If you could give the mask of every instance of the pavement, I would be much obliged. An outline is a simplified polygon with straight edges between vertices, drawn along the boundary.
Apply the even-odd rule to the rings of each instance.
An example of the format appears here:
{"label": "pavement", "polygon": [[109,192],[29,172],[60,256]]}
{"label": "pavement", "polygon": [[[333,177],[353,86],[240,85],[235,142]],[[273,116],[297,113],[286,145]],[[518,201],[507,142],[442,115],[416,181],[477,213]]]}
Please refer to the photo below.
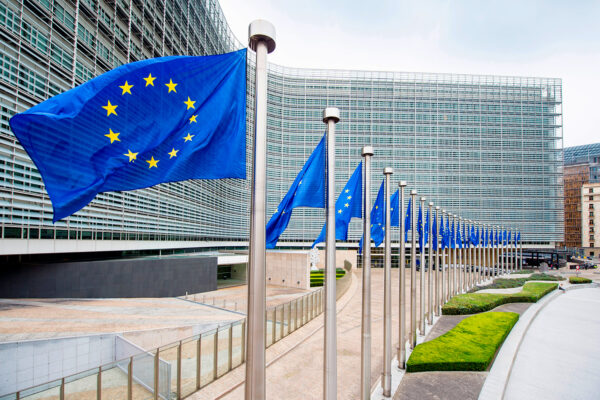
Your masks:
{"label": "pavement", "polygon": [[597,374],[600,367],[600,347],[597,342],[600,335],[600,291],[597,287],[583,289],[569,290],[549,303],[532,322],[521,343],[506,384],[504,398],[512,400],[527,399],[597,399],[600,395],[600,379]]}

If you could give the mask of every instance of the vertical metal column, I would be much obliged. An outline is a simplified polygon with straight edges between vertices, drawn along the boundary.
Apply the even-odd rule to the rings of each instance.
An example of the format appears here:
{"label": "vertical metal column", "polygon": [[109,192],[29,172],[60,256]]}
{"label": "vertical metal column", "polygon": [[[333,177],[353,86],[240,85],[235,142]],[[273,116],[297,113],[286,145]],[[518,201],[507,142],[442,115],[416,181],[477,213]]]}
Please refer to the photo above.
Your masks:
{"label": "vertical metal column", "polygon": [[363,257],[362,296],[361,347],[361,400],[370,400],[370,392],[371,386],[370,382],[371,368],[371,275],[371,256],[370,215],[371,203],[370,198],[371,182],[371,157],[374,154],[372,146],[364,146],[362,150],[362,155],[365,159],[364,166],[365,169],[363,189],[364,193],[363,210],[364,215],[363,232],[364,236]]}
{"label": "vertical metal column", "polygon": [[410,193],[411,197],[411,251],[411,298],[410,305],[411,303],[410,330],[410,343],[411,349],[415,348],[417,340],[417,333],[416,306],[417,302],[416,295],[416,237],[418,229],[416,227],[417,223],[416,216],[417,212],[416,201],[417,191],[412,189]]}
{"label": "vertical metal column", "polygon": [[428,233],[428,241],[429,245],[428,256],[428,276],[427,280],[428,286],[428,299],[427,303],[428,319],[428,324],[432,326],[433,320],[433,311],[434,307],[433,292],[433,280],[434,274],[432,271],[434,266],[433,261],[433,241],[432,234],[433,212],[433,202],[429,202],[428,207],[429,216]]}
{"label": "vertical metal column", "polygon": [[478,258],[478,264],[477,283],[478,283],[482,280],[478,278],[480,278],[484,263],[483,244],[483,237],[484,231],[483,227],[484,225],[480,223],[477,223],[478,229],[478,242],[477,246]]}
{"label": "vertical metal column", "polygon": [[[450,297],[451,297],[457,294],[457,284],[456,280],[457,264],[457,258],[458,246],[456,245],[453,251],[453,257],[452,280],[452,287]],[[458,231],[457,226],[458,228],[458,216],[455,214],[452,215],[455,229],[454,230],[454,240],[455,244],[457,244],[456,239]]]}
{"label": "vertical metal column", "polygon": [[272,24],[264,20],[255,20],[249,26],[249,47],[256,52],[255,112],[254,121],[254,164],[251,197],[251,206],[248,277],[248,307],[247,318],[248,322],[246,375],[245,384],[245,400],[261,400],[266,398],[265,383],[265,327],[266,295],[265,269],[266,261],[266,144],[267,118],[267,54],[272,52],[275,48],[275,30]]}
{"label": "vertical metal column", "polygon": [[440,285],[442,275],[440,270],[441,266],[440,259],[440,255],[441,247],[439,237],[440,239],[440,206],[435,206],[435,216],[436,230],[437,234],[436,237],[435,266],[436,274],[435,283],[435,292],[434,290],[435,298],[434,304],[435,306],[435,315],[438,316],[440,315],[441,300]]}
{"label": "vertical metal column", "polygon": [[[459,250],[458,255],[457,285],[457,289],[456,293],[462,293],[464,284],[463,279],[463,267],[465,259],[465,249],[464,247],[465,239],[461,233],[461,241]],[[464,227],[465,223],[463,217],[458,217],[461,228]],[[463,231],[464,233],[464,228]]]}
{"label": "vertical metal column", "polygon": [[327,182],[326,242],[325,304],[324,317],[324,350],[323,393],[323,399],[337,400],[337,343],[336,320],[336,261],[335,212],[335,125],[340,119],[340,113],[338,108],[328,107],[323,110],[323,120],[327,125],[327,167],[326,172]]}
{"label": "vertical metal column", "polygon": [[[425,314],[426,316],[425,310],[426,306],[425,301],[425,289],[426,291],[425,282],[425,250],[426,244],[424,240],[420,240],[420,244],[422,241],[422,246],[420,246],[420,310],[419,314],[420,334],[425,336],[425,323],[426,325]],[[425,235],[424,227],[425,221],[425,205],[426,197],[420,197],[420,209],[422,210],[423,216],[421,221],[421,225],[419,228],[423,235]]]}
{"label": "vertical metal column", "polygon": [[521,237],[518,243],[519,247],[519,270],[522,270],[523,263],[522,248],[522,239]]}
{"label": "vertical metal column", "polygon": [[[447,284],[447,270],[446,253],[446,249],[442,247],[441,252],[442,250],[441,257],[441,273],[442,271],[441,280],[441,294],[440,309],[448,299],[447,295],[448,293],[446,286]],[[442,209],[442,215],[445,221],[448,217],[446,210]],[[441,230],[445,230],[444,226],[441,226]],[[449,256],[449,250],[448,252],[448,258]]]}
{"label": "vertical metal column", "polygon": [[384,308],[383,313],[384,317],[383,348],[383,370],[381,384],[383,390],[383,394],[386,398],[391,396],[391,373],[392,353],[391,308],[391,225],[390,182],[391,174],[393,174],[393,168],[389,167],[385,167],[383,171],[385,179],[385,233],[384,275]]}
{"label": "vertical metal column", "polygon": [[406,261],[405,258],[405,228],[405,218],[404,195],[404,190],[407,184],[407,181],[399,181],[399,192],[399,223],[400,227],[399,244],[399,251],[400,255],[399,266],[399,341],[397,359],[398,357],[399,368],[405,369],[406,355],[406,287],[405,283],[406,279],[405,266]]}

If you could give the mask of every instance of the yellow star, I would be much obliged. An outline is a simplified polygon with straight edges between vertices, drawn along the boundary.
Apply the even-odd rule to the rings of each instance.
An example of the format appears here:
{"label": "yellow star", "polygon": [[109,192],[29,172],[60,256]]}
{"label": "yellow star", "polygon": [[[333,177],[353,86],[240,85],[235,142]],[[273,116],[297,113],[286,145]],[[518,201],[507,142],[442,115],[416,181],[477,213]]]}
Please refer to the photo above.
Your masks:
{"label": "yellow star", "polygon": [[179,150],[175,150],[174,147],[171,152],[167,153],[170,155],[170,158],[176,157]]}
{"label": "yellow star", "polygon": [[173,81],[170,78],[170,82],[164,85],[167,86],[169,88],[168,93],[173,92],[177,93],[175,87],[179,84],[171,82]]}
{"label": "yellow star", "polygon": [[146,87],[150,85],[153,86],[154,86],[154,83],[153,83],[156,78],[157,77],[152,77],[151,73],[149,73],[148,77],[144,78],[143,78],[146,82]]}
{"label": "yellow star", "polygon": [[184,138],[185,142],[190,141],[192,141],[192,138],[196,135],[191,135],[189,132],[188,135],[185,137]]}
{"label": "yellow star", "polygon": [[156,167],[157,167],[157,163],[161,160],[155,160],[152,155],[151,160],[146,160],[147,163],[149,163],[149,168]]}
{"label": "yellow star", "polygon": [[102,106],[107,112],[107,117],[111,115],[112,114],[117,115],[116,111],[114,110],[119,106],[115,105],[112,105],[109,100],[108,103],[106,106]]}
{"label": "yellow star", "polygon": [[111,142],[111,144],[115,141],[120,141],[120,139],[118,137],[120,133],[116,132],[113,132],[112,129],[109,129],[109,134],[103,135],[109,138]]}
{"label": "yellow star", "polygon": [[129,157],[129,162],[135,161],[138,153],[134,153],[130,151],[129,149],[127,154],[122,154],[124,155],[128,157]]}
{"label": "yellow star", "polygon": [[196,122],[197,115],[192,115],[189,120],[191,124],[192,122],[196,123],[197,121]]}
{"label": "yellow star", "polygon": [[134,85],[129,85],[127,81],[126,81],[123,86],[119,86],[122,90],[122,95],[126,94],[124,93],[132,94],[130,90],[133,86]]}
{"label": "yellow star", "polygon": [[189,108],[195,109],[195,105],[194,107],[196,101],[192,101],[188,95],[188,100],[183,103],[187,105],[187,110],[191,109]]}

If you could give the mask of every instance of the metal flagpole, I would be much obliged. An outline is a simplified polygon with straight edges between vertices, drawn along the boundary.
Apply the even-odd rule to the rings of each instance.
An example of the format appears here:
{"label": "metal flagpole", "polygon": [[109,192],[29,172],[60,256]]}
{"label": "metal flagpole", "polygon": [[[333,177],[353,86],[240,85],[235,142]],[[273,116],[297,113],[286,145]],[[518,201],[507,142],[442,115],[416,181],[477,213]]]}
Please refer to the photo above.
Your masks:
{"label": "metal flagpole", "polygon": [[513,232],[513,236],[514,252],[514,271],[515,273],[518,269],[518,250],[516,238],[517,233],[516,232],[516,228]]}
{"label": "metal flagpole", "polygon": [[455,244],[455,248],[453,250],[452,270],[451,285],[451,289],[449,297],[453,297],[456,293],[456,278],[457,256],[457,242],[456,244],[457,231],[456,227],[457,227],[458,216],[456,214],[452,214],[454,227],[453,238]]}
{"label": "metal flagpole", "polygon": [[385,178],[385,234],[384,275],[384,329],[383,336],[384,340],[383,371],[381,382],[384,397],[391,397],[391,374],[392,352],[391,309],[391,225],[390,182],[391,174],[393,174],[393,168],[389,167],[385,167],[383,171]]}
{"label": "metal flagpole", "polygon": [[[458,268],[457,275],[458,273],[457,280],[458,287],[457,289],[457,293],[462,293],[464,284],[463,279],[463,267],[465,259],[465,254],[464,243],[465,239],[466,238],[462,237],[458,258]],[[461,217],[459,217],[460,225],[464,228],[464,219]]]}
{"label": "metal flagpole", "polygon": [[522,248],[522,239],[520,236],[518,244],[519,246],[519,269],[522,270],[523,263]]}
{"label": "metal flagpole", "polygon": [[500,237],[500,250],[499,248],[500,254],[500,262],[501,266],[500,268],[502,276],[506,273],[506,269],[504,257],[504,244],[503,227],[499,227]]}
{"label": "metal flagpole", "polygon": [[371,224],[370,215],[371,203],[370,198],[371,176],[371,157],[374,154],[372,146],[364,146],[362,150],[362,155],[365,159],[364,189],[364,195],[363,210],[364,216],[363,233],[364,237],[363,254],[362,303],[361,340],[361,396],[362,400],[366,400],[370,399],[371,351],[371,247],[371,241],[370,228]]}
{"label": "metal flagpole", "polygon": [[[425,293],[425,250],[426,244],[424,240],[421,240],[422,246],[420,249],[420,313],[419,311],[420,333],[421,335],[425,335]],[[423,235],[425,235],[424,229],[425,219],[424,213],[425,209],[424,207],[426,199],[426,197],[421,197],[420,200],[421,209],[423,213],[420,229]]]}
{"label": "metal flagpole", "polygon": [[[448,293],[446,286],[447,284],[447,267],[448,263],[446,261],[446,249],[442,248],[441,259],[441,273],[442,271],[441,280],[441,295],[440,307],[443,306],[448,299],[447,295]],[[447,215],[446,210],[442,209],[442,215],[445,221],[448,217],[448,213]],[[443,225],[440,229],[444,229]],[[449,250],[448,252],[448,259],[449,257]]]}
{"label": "metal flagpole", "polygon": [[429,251],[428,252],[428,277],[427,281],[428,285],[428,299],[427,303],[428,317],[428,324],[432,326],[433,320],[433,311],[434,307],[433,290],[433,281],[434,275],[433,270],[434,266],[433,261],[433,240],[432,235],[433,213],[433,202],[429,202],[429,206],[428,211],[429,215],[428,234]]}
{"label": "metal flagpole", "polygon": [[[482,282],[485,280],[485,276],[483,275],[485,271],[485,268],[487,264],[488,256],[487,251],[488,243],[485,239],[483,242],[483,262],[481,268],[480,266],[481,271],[480,276],[480,282]],[[487,229],[487,225],[483,223],[482,228],[484,233],[483,234],[484,240],[486,237]]]}
{"label": "metal flagpole", "polygon": [[267,54],[272,52],[275,48],[275,27],[266,20],[255,20],[249,26],[249,47],[256,52],[255,114],[254,123],[254,162],[252,186],[251,213],[249,247],[247,319],[248,323],[246,348],[247,352],[246,363],[245,400],[260,400],[265,399],[265,346],[266,276],[266,144],[267,118]]}
{"label": "metal flagpole", "polygon": [[323,120],[327,125],[327,197],[326,250],[325,294],[324,321],[324,348],[323,399],[333,400],[337,399],[337,344],[336,321],[336,236],[335,217],[336,213],[335,204],[335,125],[340,119],[339,108],[328,107],[323,110]]}
{"label": "metal flagpole", "polygon": [[416,215],[417,211],[416,202],[417,191],[412,189],[410,193],[411,197],[411,250],[411,314],[410,318],[411,322],[410,327],[410,334],[411,336],[410,341],[411,349],[415,349],[417,338],[416,305],[417,301],[416,296],[416,237],[418,230],[416,226],[417,222]]}
{"label": "metal flagpole", "polygon": [[436,272],[435,287],[435,302],[434,300],[435,308],[435,315],[438,316],[440,315],[441,301],[442,297],[440,291],[441,273],[440,268],[440,253],[441,247],[439,242],[440,234],[440,206],[436,206],[435,208],[436,236],[435,268]]}
{"label": "metal flagpole", "polygon": [[407,185],[407,181],[400,181],[399,185],[400,193],[399,216],[400,234],[399,253],[400,251],[399,270],[399,343],[397,356],[400,368],[404,369],[406,360],[406,310],[405,261],[405,219],[404,196],[404,189]]}

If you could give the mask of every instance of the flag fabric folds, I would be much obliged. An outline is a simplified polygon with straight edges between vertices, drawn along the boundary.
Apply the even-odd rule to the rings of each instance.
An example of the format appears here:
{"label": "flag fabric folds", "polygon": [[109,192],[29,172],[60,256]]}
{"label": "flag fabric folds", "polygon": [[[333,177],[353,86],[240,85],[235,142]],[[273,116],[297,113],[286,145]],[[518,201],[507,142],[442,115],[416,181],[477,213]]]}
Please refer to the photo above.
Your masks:
{"label": "flag fabric folds", "polygon": [[447,243],[448,238],[448,234],[447,230],[445,226],[445,222],[442,214],[440,217],[440,225],[441,245],[441,249],[443,250],[448,247],[448,241]]}
{"label": "flag fabric folds", "polygon": [[325,135],[321,140],[301,170],[292,184],[286,195],[280,203],[266,226],[266,248],[274,248],[280,236],[287,227],[292,214],[292,210],[297,207],[325,208],[325,162],[326,158],[325,143]]}
{"label": "flag fabric folds", "polygon": [[[336,230],[335,239],[344,241],[347,240],[348,230],[349,223],[352,217],[362,218],[362,162],[360,162],[338,197],[336,203],[335,226]],[[311,247],[326,240],[326,225],[325,223],[320,234]]]}
{"label": "flag fabric folds", "polygon": [[457,221],[457,225],[456,232],[457,230],[456,237],[456,247],[459,249],[463,248],[463,240],[462,236],[464,235],[464,231],[462,235],[461,232],[460,221],[461,220]]}
{"label": "flag fabric folds", "polygon": [[39,170],[54,210],[53,221],[60,220],[83,208],[100,192],[133,190],[167,182],[195,179],[246,178],[246,48],[232,53],[204,57],[174,56],[150,59],[127,64],[105,73],[73,89],[49,99],[10,119],[12,130]]}
{"label": "flag fabric folds", "polygon": [[432,232],[432,236],[433,250],[437,251],[438,249],[438,238],[437,219],[437,211],[434,215],[433,220]]}
{"label": "flag fabric folds", "polygon": [[409,198],[408,204],[405,217],[405,242],[408,242],[409,238],[408,233],[411,229],[412,213],[412,207],[411,202],[412,204],[412,198]]}
{"label": "flag fabric folds", "polygon": [[455,249],[456,247],[456,242],[455,225],[454,218],[450,229],[450,247],[451,249]]}
{"label": "flag fabric folds", "polygon": [[399,206],[399,190],[396,190],[391,197],[390,202],[391,203],[390,208],[390,215],[391,220],[390,225],[393,227],[399,227],[399,213],[400,215]]}

